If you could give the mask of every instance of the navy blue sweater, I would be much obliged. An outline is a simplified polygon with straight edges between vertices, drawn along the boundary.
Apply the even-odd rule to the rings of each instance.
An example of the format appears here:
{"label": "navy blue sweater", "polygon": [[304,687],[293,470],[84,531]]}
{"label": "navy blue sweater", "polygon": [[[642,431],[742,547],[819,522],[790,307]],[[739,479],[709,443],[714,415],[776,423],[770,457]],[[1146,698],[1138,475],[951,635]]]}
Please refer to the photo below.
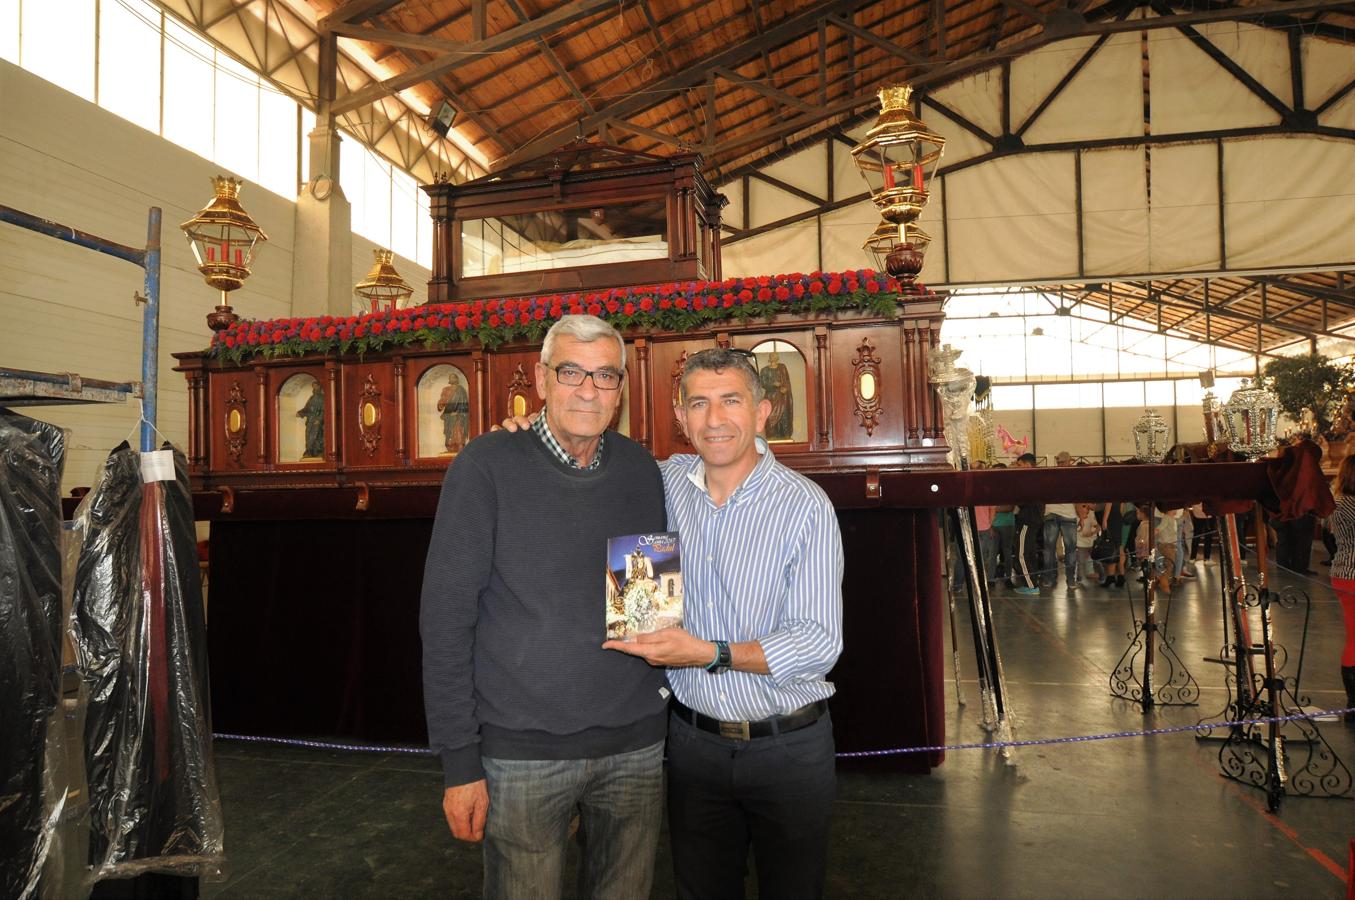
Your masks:
{"label": "navy blue sweater", "polygon": [[425,569],[421,605],[425,710],[432,748],[441,758],[448,787],[482,779],[481,756],[511,759],[564,759],[593,758],[638,749],[662,740],[666,731],[664,673],[637,658],[600,648],[605,636],[606,540],[611,537],[665,529],[666,521],[661,476],[654,460],[641,446],[614,432],[607,433],[600,469],[588,472],[558,463],[532,431],[488,433],[470,442],[449,467],[442,490]]}

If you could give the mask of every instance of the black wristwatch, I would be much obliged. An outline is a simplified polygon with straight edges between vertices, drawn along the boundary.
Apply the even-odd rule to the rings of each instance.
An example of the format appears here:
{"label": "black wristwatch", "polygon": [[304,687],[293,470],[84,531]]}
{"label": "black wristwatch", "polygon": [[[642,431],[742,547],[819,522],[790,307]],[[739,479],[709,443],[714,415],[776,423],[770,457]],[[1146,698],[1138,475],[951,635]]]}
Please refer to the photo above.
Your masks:
{"label": "black wristwatch", "polygon": [[706,671],[715,674],[723,673],[732,667],[732,654],[728,642],[717,640],[713,642],[716,648],[716,654],[713,660],[705,666]]}

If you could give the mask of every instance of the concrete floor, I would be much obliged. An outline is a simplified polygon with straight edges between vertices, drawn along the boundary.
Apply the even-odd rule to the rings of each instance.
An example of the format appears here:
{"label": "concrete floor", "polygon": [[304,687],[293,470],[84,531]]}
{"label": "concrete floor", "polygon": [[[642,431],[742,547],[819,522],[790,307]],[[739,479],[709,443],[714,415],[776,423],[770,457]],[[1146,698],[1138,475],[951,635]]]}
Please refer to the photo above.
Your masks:
{"label": "concrete floor", "polygon": [[[842,772],[833,822],[829,898],[969,897],[1344,897],[1348,844],[1355,836],[1355,801],[1286,798],[1277,816],[1266,813],[1264,795],[1219,776],[1218,745],[1181,734],[1018,748],[1008,766],[993,751],[956,750],[929,776]],[[428,757],[311,750],[218,742],[217,761],[226,820],[230,879],[202,886],[205,897],[478,897],[480,881],[479,851],[452,840],[441,817],[438,766]],[[1218,719],[1225,702],[1225,670],[1201,660],[1217,654],[1221,640],[1217,563],[1199,566],[1200,578],[1176,590],[1168,622],[1177,650],[1202,689],[1199,707],[1161,708],[1146,718],[1136,705],[1110,697],[1106,682],[1132,630],[1130,594],[1096,587],[1068,593],[1062,584],[1037,598],[998,592],[994,611],[1019,738],[1036,739],[1193,724],[1203,718]],[[1316,579],[1272,579],[1308,588],[1314,601],[1302,690],[1319,709],[1343,706],[1338,659],[1343,627],[1339,607],[1325,580],[1325,568]],[[962,692],[969,705],[957,708],[954,683],[947,683],[949,744],[984,741],[964,604],[960,602]],[[1347,766],[1355,770],[1355,726],[1325,721],[1318,727]],[[1276,621],[1277,636],[1297,655],[1301,612],[1285,612]],[[659,850],[655,897],[674,896],[665,834]]]}

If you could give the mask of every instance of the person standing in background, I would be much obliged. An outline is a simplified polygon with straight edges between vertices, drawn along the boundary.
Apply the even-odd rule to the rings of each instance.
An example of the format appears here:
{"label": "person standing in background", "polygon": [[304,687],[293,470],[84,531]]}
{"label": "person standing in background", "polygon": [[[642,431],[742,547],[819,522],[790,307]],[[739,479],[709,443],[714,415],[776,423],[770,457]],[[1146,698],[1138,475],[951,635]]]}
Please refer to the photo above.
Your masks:
{"label": "person standing in background", "polygon": [[[1345,638],[1340,659],[1342,683],[1346,694],[1346,708],[1355,707],[1355,456],[1347,456],[1342,460],[1337,477],[1337,496],[1335,509],[1328,518],[1328,526],[1335,537],[1336,547],[1331,570],[1331,583],[1341,605],[1345,629]],[[1347,712],[1344,717],[1346,724],[1355,724],[1355,712]]]}

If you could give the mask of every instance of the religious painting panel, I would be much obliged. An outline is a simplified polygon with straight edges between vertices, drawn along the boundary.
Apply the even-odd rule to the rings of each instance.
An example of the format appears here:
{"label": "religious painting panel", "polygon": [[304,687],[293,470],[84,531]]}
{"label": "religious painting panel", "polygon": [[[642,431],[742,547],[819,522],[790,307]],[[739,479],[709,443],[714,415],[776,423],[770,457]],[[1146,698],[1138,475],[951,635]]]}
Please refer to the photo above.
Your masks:
{"label": "religious painting panel", "polygon": [[457,454],[471,438],[472,385],[465,371],[454,364],[437,364],[428,368],[418,379],[415,392],[416,426],[417,433],[416,456],[421,459],[438,458],[449,459]]}
{"label": "religious painting panel", "polygon": [[275,397],[276,415],[276,434],[275,461],[280,464],[323,463],[325,458],[327,425],[327,401],[322,382],[312,374],[302,372],[285,377]]}
{"label": "religious painting panel", "polygon": [[810,439],[808,378],[805,357],[796,345],[785,340],[763,340],[751,347],[760,383],[771,408],[764,430],[764,436],[769,443],[807,443]]}

